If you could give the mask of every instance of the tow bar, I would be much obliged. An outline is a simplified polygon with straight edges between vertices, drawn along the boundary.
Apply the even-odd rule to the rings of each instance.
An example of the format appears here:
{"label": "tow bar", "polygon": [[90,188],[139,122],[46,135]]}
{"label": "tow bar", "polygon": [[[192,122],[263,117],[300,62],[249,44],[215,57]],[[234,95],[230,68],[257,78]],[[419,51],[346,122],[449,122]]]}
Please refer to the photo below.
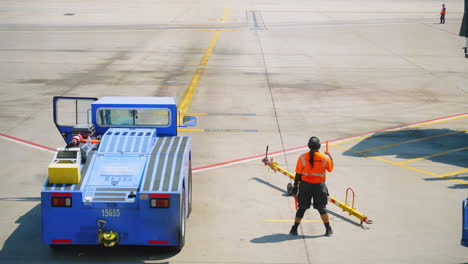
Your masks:
{"label": "tow bar", "polygon": [[[361,222],[361,226],[363,223],[370,224],[374,223],[368,217],[358,212],[354,206],[355,194],[353,189],[349,188],[346,191],[346,201],[347,202],[343,203],[331,196],[327,197],[329,201],[343,210],[347,212],[351,215],[357,217]],[[261,160],[264,164],[266,166],[270,167],[275,173],[279,171],[279,172],[293,180],[295,179],[295,175],[278,165],[278,163],[273,161],[273,158],[268,158],[268,145],[266,148],[266,153],[265,157]],[[293,187],[291,183],[288,183],[286,190],[289,195],[293,195],[292,191]],[[351,190],[352,194],[352,204],[351,207],[348,203],[348,191]],[[294,196],[295,200],[295,206],[297,211],[297,198],[298,197]],[[328,149],[328,141],[327,143],[327,151]]]}

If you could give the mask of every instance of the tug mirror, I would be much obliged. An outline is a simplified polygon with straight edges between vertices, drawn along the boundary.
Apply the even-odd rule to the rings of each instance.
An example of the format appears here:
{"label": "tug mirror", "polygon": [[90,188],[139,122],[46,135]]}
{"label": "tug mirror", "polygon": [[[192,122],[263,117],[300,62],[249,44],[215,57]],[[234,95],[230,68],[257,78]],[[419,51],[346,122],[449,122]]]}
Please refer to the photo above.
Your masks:
{"label": "tug mirror", "polygon": [[197,121],[196,117],[192,116],[184,116],[183,119],[183,125],[186,126],[195,126],[197,125]]}

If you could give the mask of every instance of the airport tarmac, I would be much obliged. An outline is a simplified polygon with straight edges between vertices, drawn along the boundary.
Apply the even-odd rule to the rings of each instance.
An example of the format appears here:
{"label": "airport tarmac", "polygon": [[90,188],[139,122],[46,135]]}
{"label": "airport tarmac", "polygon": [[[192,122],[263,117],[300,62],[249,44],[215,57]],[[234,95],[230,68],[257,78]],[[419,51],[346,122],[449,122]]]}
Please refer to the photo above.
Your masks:
{"label": "airport tarmac", "polygon": [[[461,246],[461,202],[468,194],[468,61],[461,50],[466,41],[458,35],[463,14],[463,1],[447,0],[446,24],[439,24],[439,13],[442,2],[425,0],[289,1],[257,0],[223,1],[150,1],[6,0],[0,2],[0,148],[2,152],[0,176],[0,263],[256,263],[468,263],[468,249]],[[186,246],[178,253],[163,248],[119,247],[108,249],[78,246],[54,252],[41,242],[40,193],[54,149],[65,145],[52,119],[52,96],[171,96],[199,121],[197,128],[181,130],[179,134],[193,137],[193,211],[188,221]],[[348,186],[356,192],[355,208],[375,222],[367,226],[330,203],[331,224],[335,232],[332,237],[324,237],[324,227],[316,210],[307,211],[298,236],[288,235],[295,213],[293,199],[285,194],[288,178],[265,168],[260,161],[267,145],[274,158],[281,166],[292,171],[310,136],[318,136],[323,142],[329,140],[336,169],[326,177],[330,195],[344,201]]]}

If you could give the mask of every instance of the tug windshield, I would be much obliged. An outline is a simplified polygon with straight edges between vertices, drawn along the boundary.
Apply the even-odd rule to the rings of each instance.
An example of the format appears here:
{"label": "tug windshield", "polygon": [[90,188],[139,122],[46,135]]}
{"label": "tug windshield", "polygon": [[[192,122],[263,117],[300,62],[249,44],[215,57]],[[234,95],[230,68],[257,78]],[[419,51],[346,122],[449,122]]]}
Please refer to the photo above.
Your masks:
{"label": "tug windshield", "polygon": [[170,125],[170,110],[165,108],[102,108],[98,110],[97,121],[100,126],[151,126],[166,127]]}

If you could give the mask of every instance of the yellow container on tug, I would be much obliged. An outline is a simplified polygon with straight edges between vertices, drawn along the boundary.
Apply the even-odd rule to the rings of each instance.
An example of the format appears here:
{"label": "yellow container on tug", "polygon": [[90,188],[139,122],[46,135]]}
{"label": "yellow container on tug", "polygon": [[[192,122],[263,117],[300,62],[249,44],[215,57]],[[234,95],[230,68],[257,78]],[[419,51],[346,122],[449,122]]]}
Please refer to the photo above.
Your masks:
{"label": "yellow container on tug", "polygon": [[49,164],[48,169],[49,183],[56,184],[78,184],[81,180],[81,175],[80,171],[81,157],[80,148],[72,148],[66,149],[60,148],[62,149],[58,149],[51,163]]}

